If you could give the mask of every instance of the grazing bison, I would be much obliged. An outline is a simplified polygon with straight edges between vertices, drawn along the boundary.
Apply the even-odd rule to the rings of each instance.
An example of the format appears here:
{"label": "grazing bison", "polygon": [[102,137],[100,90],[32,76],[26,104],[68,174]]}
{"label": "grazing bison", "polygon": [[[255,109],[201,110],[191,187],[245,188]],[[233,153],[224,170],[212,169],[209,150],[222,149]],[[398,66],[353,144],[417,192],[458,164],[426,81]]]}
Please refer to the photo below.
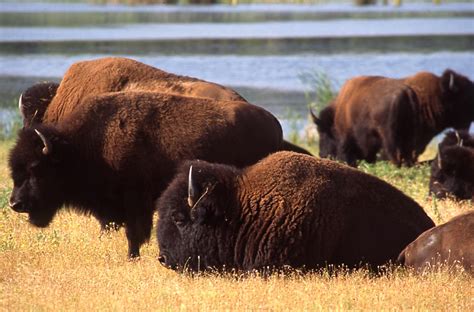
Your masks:
{"label": "grazing bison", "polygon": [[35,84],[22,93],[20,97],[19,104],[19,108],[20,112],[23,117],[23,123],[26,127],[30,126],[35,122],[41,122],[43,118],[45,112],[56,93],[59,86],[59,84],[54,82],[41,82]]}
{"label": "grazing bison", "polygon": [[346,82],[335,100],[328,109],[333,111],[334,118],[332,127],[328,127],[331,123],[328,116],[321,116],[320,121],[326,126],[320,126],[316,120],[321,137],[333,136],[338,142],[337,158],[355,166],[358,159],[363,159],[369,162],[375,161],[377,153],[382,148],[384,156],[397,165],[405,164],[410,165],[416,162],[418,155],[422,153],[431,139],[445,128],[467,129],[474,118],[474,83],[467,78],[453,71],[448,69],[440,77],[427,72],[421,72],[403,79],[394,79],[377,76],[362,76],[351,79]]}
{"label": "grazing bison", "polygon": [[[98,95],[109,92],[128,91],[153,91],[164,93],[226,101],[246,101],[242,96],[232,89],[218,84],[186,76],[182,76],[170,73],[131,59],[116,57],[108,57],[94,60],[74,63],[66,72],[56,93],[52,101],[38,103],[38,113],[35,117],[34,122],[58,123],[78,106],[86,96]],[[308,151],[284,140],[283,149],[311,155]],[[31,124],[31,119],[30,115],[23,116],[25,126]],[[22,106],[20,100],[20,112]],[[30,88],[25,93],[30,92]]]}
{"label": "grazing bison", "polygon": [[435,225],[417,203],[393,187],[379,179],[338,163],[293,152],[278,152],[245,169],[199,161],[186,162],[181,166],[173,180],[157,202],[158,217],[157,234],[160,252],[159,260],[163,265],[175,269],[203,270],[208,269],[233,269],[245,271],[266,268],[281,268],[287,266],[295,268],[314,269],[328,264],[354,266],[369,264],[372,268],[395,260],[402,249],[424,231]]}
{"label": "grazing bison", "polygon": [[446,223],[430,229],[421,234],[418,238],[407,246],[400,254],[398,258],[398,262],[409,267],[415,268],[416,270],[421,271],[440,265],[447,265],[451,267],[456,264],[462,265],[467,272],[474,274],[474,211],[455,217]]}
{"label": "grazing bison", "polygon": [[318,118],[316,115],[311,109],[310,112],[313,121],[316,125],[319,136],[319,156],[322,158],[326,158],[337,159],[337,154],[338,142],[333,130],[334,122],[334,112],[335,110],[332,102],[320,112],[320,116]]}
{"label": "grazing bison", "polygon": [[439,198],[444,198],[449,195],[461,200],[466,199],[470,199],[474,200],[474,136],[470,135],[468,131],[450,131],[439,145],[439,150],[437,155],[431,166],[431,174],[429,187],[430,193]]}
{"label": "grazing bison", "polygon": [[282,142],[282,132],[280,124],[273,115],[259,107],[244,102],[227,102],[143,92],[118,92],[89,97],[74,111],[56,125],[39,124],[32,128],[25,128],[20,131],[18,141],[10,153],[9,164],[14,185],[10,201],[11,208],[16,211],[28,213],[30,222],[39,227],[47,226],[61,207],[65,205],[95,216],[102,222],[113,222],[125,225],[130,257],[139,256],[139,246],[149,238],[152,225],[153,203],[172,178],[180,161],[198,158],[214,162],[221,162],[241,167],[252,164],[269,154],[280,149]]}

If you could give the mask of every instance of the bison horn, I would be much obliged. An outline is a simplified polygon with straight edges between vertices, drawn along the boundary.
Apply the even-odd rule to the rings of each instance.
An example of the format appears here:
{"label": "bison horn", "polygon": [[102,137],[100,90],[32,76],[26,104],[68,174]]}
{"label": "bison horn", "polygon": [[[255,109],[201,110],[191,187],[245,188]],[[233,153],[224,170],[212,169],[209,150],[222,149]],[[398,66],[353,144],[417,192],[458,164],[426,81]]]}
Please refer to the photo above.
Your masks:
{"label": "bison horn", "polygon": [[21,114],[23,119],[25,119],[25,114],[24,107],[22,101],[22,95],[21,93],[19,100],[19,108],[20,114]]}
{"label": "bison horn", "polygon": [[455,131],[455,133],[457,140],[457,145],[461,147],[463,146],[463,141],[460,136],[458,132],[459,131]]}
{"label": "bison horn", "polygon": [[321,119],[317,117],[315,113],[313,112],[312,108],[308,109],[310,110],[310,113],[313,121],[316,125],[320,125],[321,121]]}
{"label": "bison horn", "polygon": [[194,183],[192,177],[192,165],[191,165],[189,170],[188,181],[188,196],[187,200],[189,207],[193,207],[195,203],[194,198],[195,200],[195,190]]}
{"label": "bison horn", "polygon": [[454,89],[454,76],[451,72],[450,77],[449,86],[449,90],[453,91]]}
{"label": "bison horn", "polygon": [[41,139],[44,145],[43,150],[42,148],[42,153],[45,155],[47,155],[51,153],[52,149],[51,143],[49,141],[41,132],[36,129],[34,130]]}

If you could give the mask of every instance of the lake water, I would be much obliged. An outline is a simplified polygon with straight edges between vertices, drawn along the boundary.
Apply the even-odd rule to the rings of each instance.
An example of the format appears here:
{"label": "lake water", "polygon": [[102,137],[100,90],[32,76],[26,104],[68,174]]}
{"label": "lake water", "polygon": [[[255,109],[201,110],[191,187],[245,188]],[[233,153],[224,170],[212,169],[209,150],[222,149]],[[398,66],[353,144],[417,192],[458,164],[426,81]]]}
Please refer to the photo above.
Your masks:
{"label": "lake water", "polygon": [[[411,4],[396,8],[389,6],[356,7],[349,4],[329,5],[241,5],[234,7],[224,5],[204,6],[101,6],[82,3],[68,4],[35,2],[0,2],[0,108],[0,124],[6,124],[12,119],[11,112],[21,91],[33,83],[42,80],[58,80],[73,62],[111,55],[126,56],[177,74],[188,75],[234,87],[250,101],[266,108],[284,120],[290,111],[305,115],[307,111],[305,93],[312,88],[302,82],[301,75],[305,73],[324,72],[332,81],[336,89],[348,78],[358,75],[378,75],[401,77],[425,70],[440,74],[448,67],[474,79],[474,3],[451,3],[438,6],[430,4]],[[289,131],[289,124],[285,122],[285,132]]]}

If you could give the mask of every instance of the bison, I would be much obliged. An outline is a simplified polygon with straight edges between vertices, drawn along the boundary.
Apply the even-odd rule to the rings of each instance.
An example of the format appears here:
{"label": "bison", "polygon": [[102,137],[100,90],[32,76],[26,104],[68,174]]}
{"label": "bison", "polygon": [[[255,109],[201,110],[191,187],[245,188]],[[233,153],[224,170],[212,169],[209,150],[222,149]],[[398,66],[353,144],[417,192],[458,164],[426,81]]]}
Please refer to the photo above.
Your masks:
{"label": "bison", "polygon": [[22,93],[19,100],[19,109],[21,114],[23,118],[23,122],[24,126],[28,127],[32,125],[33,123],[42,122],[45,112],[53,98],[56,94],[59,84],[54,82],[41,82],[35,84]]}
{"label": "bison", "polygon": [[474,136],[470,135],[468,131],[449,131],[439,146],[438,153],[431,165],[431,174],[429,186],[430,194],[438,198],[443,198],[450,196],[460,200],[469,199],[474,200]]}
{"label": "bison", "polygon": [[430,229],[421,234],[418,238],[407,246],[400,254],[398,258],[398,262],[404,265],[415,269],[420,272],[441,265],[446,265],[449,267],[459,264],[470,274],[474,274],[474,211],[472,211],[455,217],[446,223]]}
{"label": "bison", "polygon": [[282,142],[282,129],[276,118],[264,109],[244,102],[227,102],[147,92],[118,92],[89,97],[60,122],[54,125],[42,124],[20,130],[18,139],[9,156],[9,165],[14,184],[9,206],[15,211],[28,213],[30,222],[38,227],[46,227],[52,220],[59,209],[64,205],[93,215],[102,222],[112,222],[125,225],[130,257],[139,256],[139,248],[149,237],[152,225],[153,203],[174,175],[175,169],[181,161],[198,158],[213,162],[222,162],[240,167],[252,164],[269,154],[280,149]]}
{"label": "bison", "polygon": [[467,78],[447,68],[440,77],[428,72],[421,72],[409,77],[401,79],[394,79],[378,76],[360,76],[349,80],[345,83],[337,97],[328,109],[333,114],[327,114],[315,120],[324,143],[327,137],[334,137],[337,141],[337,158],[355,167],[357,160],[361,159],[371,162],[375,161],[378,151],[382,149],[383,156],[399,166],[403,164],[410,165],[414,164],[432,138],[446,128],[467,129],[474,118],[474,83]]}
{"label": "bison", "polygon": [[[190,77],[173,74],[131,59],[118,57],[107,57],[93,60],[74,63],[66,72],[59,87],[54,89],[55,94],[51,101],[38,102],[38,111],[35,115],[34,122],[40,123],[42,122],[55,124],[59,122],[79,105],[86,96],[97,95],[108,92],[129,91],[153,91],[164,93],[226,101],[246,101],[242,96],[232,89],[218,84]],[[281,149],[294,151],[310,155],[308,151],[285,140]],[[32,124],[32,114],[23,114],[24,125]],[[28,111],[33,111],[32,105],[21,101],[25,96],[20,97],[20,111],[24,111],[22,104],[29,107]],[[36,85],[25,91],[23,95],[31,93],[32,88],[37,91],[40,86]],[[43,85],[44,89],[43,93],[49,92],[49,85]]]}
{"label": "bison", "polygon": [[241,169],[229,165],[215,164],[197,160],[183,163],[173,180],[157,202],[158,219],[157,234],[160,253],[159,260],[164,266],[178,270],[231,270],[245,271],[291,267],[306,270],[316,269],[327,264],[353,267],[369,265],[374,268],[396,259],[402,249],[424,231],[435,225],[417,203],[384,181],[333,161],[320,159],[297,153],[284,151],[272,154],[254,165]]}

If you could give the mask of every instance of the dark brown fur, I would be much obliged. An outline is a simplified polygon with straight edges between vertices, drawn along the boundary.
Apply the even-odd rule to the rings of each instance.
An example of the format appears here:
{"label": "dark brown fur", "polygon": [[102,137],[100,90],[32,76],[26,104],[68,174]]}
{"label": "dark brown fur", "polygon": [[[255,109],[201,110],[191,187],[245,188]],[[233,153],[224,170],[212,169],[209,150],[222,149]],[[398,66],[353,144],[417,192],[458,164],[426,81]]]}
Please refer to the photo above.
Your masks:
{"label": "dark brown fur", "polygon": [[470,199],[474,201],[474,136],[469,134],[468,131],[449,131],[439,145],[438,152],[435,159],[431,162],[431,172],[429,189],[431,194],[439,198],[444,198],[450,196],[458,200]]}
{"label": "dark brown fur", "polygon": [[53,98],[56,94],[59,84],[54,82],[41,82],[35,84],[23,92],[21,96],[21,112],[23,119],[23,123],[25,127],[29,127],[34,123],[41,122],[46,111]]}
{"label": "dark brown fur", "polygon": [[[414,164],[431,139],[447,127],[453,127],[459,129],[467,129],[474,118],[474,83],[467,78],[450,70],[446,70],[441,77],[427,72],[421,72],[403,79],[394,79],[377,76],[361,76],[348,80],[341,89],[335,101],[330,106],[334,116],[333,128],[321,129],[332,135],[338,142],[337,158],[347,162],[351,165],[355,165],[357,160],[361,159],[371,162],[375,161],[377,153],[382,148],[384,156],[397,165],[405,164],[410,165]],[[325,124],[330,124],[329,120],[321,120]],[[449,85],[452,76],[453,84]]]}
{"label": "dark brown fur", "polygon": [[[157,233],[160,252],[160,260],[164,265],[174,269],[204,270],[214,268],[220,270],[227,269],[248,270],[289,266],[295,268],[315,269],[327,264],[344,265],[352,267],[368,264],[375,267],[396,259],[401,250],[421,233],[435,224],[431,220],[417,203],[390,185],[374,177],[335,162],[290,152],[279,152],[271,155],[256,164],[241,170],[231,166],[195,161],[184,164],[157,203],[158,215]],[[193,166],[191,183],[196,191],[192,201],[196,204],[191,208],[187,205],[188,189],[188,173],[191,164]]]}
{"label": "dark brown fur", "polygon": [[421,234],[418,238],[407,246],[400,254],[398,258],[399,263],[415,269],[420,272],[443,265],[447,265],[451,267],[456,264],[460,264],[469,273],[474,274],[474,210],[465,214],[455,217],[446,223],[430,229]]}
{"label": "dark brown fur", "polygon": [[14,182],[14,187],[10,201],[12,208],[19,212],[28,212],[32,223],[38,226],[47,226],[57,211],[64,204],[94,215],[100,220],[112,221],[118,224],[125,224],[129,247],[129,256],[139,255],[139,246],[149,238],[152,224],[153,202],[172,178],[176,167],[181,161],[199,158],[214,162],[228,163],[239,167],[249,165],[279,149],[282,143],[282,130],[275,117],[263,109],[245,102],[227,102],[143,92],[119,92],[90,97],[77,110],[70,113],[65,119],[54,126],[44,124],[35,126],[52,144],[52,152],[47,155],[42,155],[43,143],[32,127],[20,130],[18,142],[11,152],[9,164]]}

